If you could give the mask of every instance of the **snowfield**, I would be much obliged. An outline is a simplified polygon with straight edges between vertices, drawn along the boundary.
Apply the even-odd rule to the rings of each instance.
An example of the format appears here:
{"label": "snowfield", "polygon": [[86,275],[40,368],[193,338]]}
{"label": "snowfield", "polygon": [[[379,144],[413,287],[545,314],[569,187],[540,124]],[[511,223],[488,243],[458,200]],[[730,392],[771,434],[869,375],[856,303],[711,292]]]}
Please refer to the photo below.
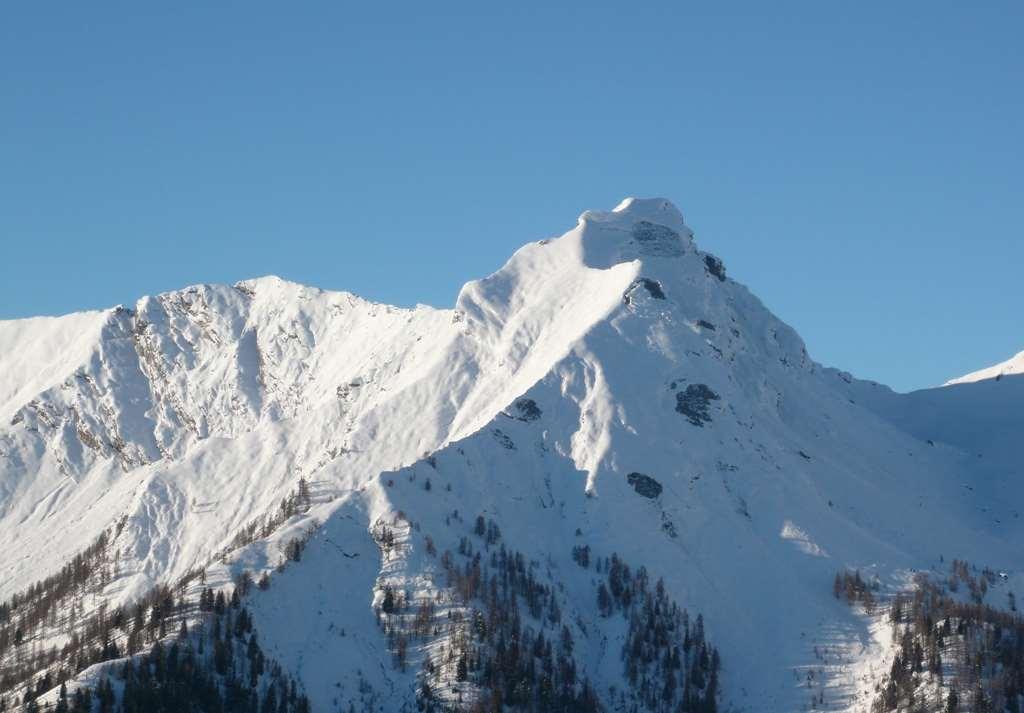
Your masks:
{"label": "snowfield", "polygon": [[1004,376],[1024,374],[1024,351],[1017,354],[1006,361],[968,374],[948,381],[945,385],[950,385],[976,382],[988,379],[996,379]]}
{"label": "snowfield", "polygon": [[[112,525],[116,568],[83,607],[126,605],[153,586],[204,568],[207,584],[227,587],[242,571],[269,576],[270,586],[248,597],[263,648],[302,682],[315,711],[348,710],[349,703],[385,711],[412,710],[424,657],[436,658],[448,641],[440,630],[413,642],[405,671],[395,667],[377,615],[386,586],[456,612],[440,557],[457,552],[479,514],[500,527],[501,543],[535,563],[575,640],[575,662],[611,711],[616,705],[609,688],[628,689],[620,656],[627,629],[622,616],[601,617],[596,596],[599,574],[573,560],[574,546],[645,568],[692,617],[699,613],[722,659],[720,710],[759,712],[818,710],[868,711],[877,677],[888,670],[893,645],[883,611],[867,612],[832,597],[833,576],[847,567],[895,592],[918,570],[941,570],[955,557],[1006,572],[1016,582],[1024,569],[1020,432],[1024,425],[1022,357],[940,387],[904,395],[813,362],[798,335],[727,274],[722,261],[698,248],[679,211],[665,199],[628,199],[610,212],[588,211],[561,237],[524,245],[498,272],[462,287],[454,309],[401,309],[266,277],[227,286],[203,285],[140,300],[133,308],[0,323],[0,565],[0,600],[55,572]],[[275,511],[302,478],[309,485],[311,506],[265,537],[239,545],[236,536],[250,521]],[[282,565],[289,540],[309,536],[300,560]],[[394,545],[381,546],[382,524],[394,537]]]}

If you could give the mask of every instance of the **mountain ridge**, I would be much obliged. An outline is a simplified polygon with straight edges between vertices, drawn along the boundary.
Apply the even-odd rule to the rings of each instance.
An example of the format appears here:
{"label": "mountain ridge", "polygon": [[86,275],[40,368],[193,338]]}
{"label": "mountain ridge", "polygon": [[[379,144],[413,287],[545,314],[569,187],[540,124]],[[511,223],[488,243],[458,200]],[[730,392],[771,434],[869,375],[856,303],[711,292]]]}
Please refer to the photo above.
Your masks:
{"label": "mountain ridge", "polygon": [[[829,591],[836,569],[856,568],[894,590],[947,557],[963,557],[1017,572],[1020,525],[1011,496],[1019,449],[1010,439],[982,442],[956,425],[956,394],[988,392],[990,385],[960,385],[918,396],[901,395],[813,362],[799,336],[726,272],[721,260],[698,248],[678,209],[665,199],[627,199],[611,212],[586,211],[564,236],[522,246],[498,272],[463,286],[453,309],[393,308],[268,277],[222,286],[196,286],[139,300],[135,310],[108,310],[70,323],[111,325],[106,344],[74,351],[69,369],[49,368],[45,388],[19,407],[0,433],[0,538],[32,556],[0,551],[1,596],[8,596],[58,568],[115,522],[116,571],[93,600],[113,608],[200,568],[209,585],[227,588],[244,573],[272,581],[250,604],[264,647],[302,681],[316,710],[373,699],[390,711],[415,705],[425,673],[415,667],[453,642],[448,634],[430,634],[413,646],[408,668],[388,669],[384,662],[395,648],[378,624],[388,588],[425,599],[455,602],[441,554],[461,552],[478,515],[501,530],[501,542],[531,561],[575,639],[574,666],[597,684],[604,706],[618,705],[608,686],[637,695],[617,655],[629,630],[598,609],[594,571],[577,564],[577,547],[607,561],[613,554],[661,579],[672,600],[701,614],[722,655],[722,704],[736,710],[799,710],[826,693],[833,709],[868,710],[876,678],[869,669],[888,665],[891,645],[874,620],[839,605]],[[266,536],[238,538],[255,519],[271,517],[300,481],[308,491],[308,508],[278,521]],[[921,398],[943,400],[930,423],[915,418]],[[0,380],[5,410],[22,391]],[[793,677],[820,670],[812,685],[794,685]],[[443,678],[460,695],[473,696],[475,688]],[[992,416],[998,425],[1012,424],[1009,407]],[[295,562],[291,543],[302,540],[305,554]],[[821,649],[834,650],[832,664],[820,660]],[[49,343],[72,343],[63,333]]]}
{"label": "mountain ridge", "polygon": [[949,380],[942,385],[947,386],[974,382],[987,379],[998,379],[1004,376],[1024,374],[1024,351],[1021,351],[1003,362],[971,372],[962,376]]}

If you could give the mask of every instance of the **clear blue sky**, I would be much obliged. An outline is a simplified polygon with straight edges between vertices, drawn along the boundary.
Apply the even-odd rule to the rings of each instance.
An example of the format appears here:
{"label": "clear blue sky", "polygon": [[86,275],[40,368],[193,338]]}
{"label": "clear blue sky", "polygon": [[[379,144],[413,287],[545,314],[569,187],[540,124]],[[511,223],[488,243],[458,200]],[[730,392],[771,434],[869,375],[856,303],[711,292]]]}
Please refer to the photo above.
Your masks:
{"label": "clear blue sky", "polygon": [[504,3],[168,3],[16,3],[0,9],[0,319],[132,303],[141,295],[201,282],[226,282],[267,273],[392,303],[451,305],[462,282],[494,271],[520,244],[567,230],[585,208],[611,208],[625,195],[664,195],[680,205],[702,248],[723,256],[729,271],[804,335],[813,358],[904,389],[929,385],[1003,359],[1024,348],[1024,3],[1000,2],[604,4]]}

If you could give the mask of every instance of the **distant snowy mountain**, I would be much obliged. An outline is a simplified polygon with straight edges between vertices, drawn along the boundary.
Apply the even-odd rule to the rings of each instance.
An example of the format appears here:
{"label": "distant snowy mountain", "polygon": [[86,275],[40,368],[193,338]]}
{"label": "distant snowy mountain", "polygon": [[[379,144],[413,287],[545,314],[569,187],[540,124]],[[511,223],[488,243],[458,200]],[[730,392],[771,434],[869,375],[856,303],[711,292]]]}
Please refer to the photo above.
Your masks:
{"label": "distant snowy mountain", "polygon": [[[112,696],[126,706],[165,668],[155,640],[210,659],[211,687],[256,707],[290,686],[269,672],[293,678],[314,710],[871,710],[889,689],[939,710],[962,679],[915,670],[888,623],[895,593],[923,587],[923,572],[945,583],[986,581],[980,601],[1002,607],[1024,583],[1020,426],[1024,376],[903,394],[814,363],[799,336],[729,275],[720,259],[698,248],[679,211],[669,201],[628,199],[610,212],[587,211],[564,236],[524,245],[498,272],[462,287],[454,309],[400,309],[265,277],[228,286],[196,286],[102,312],[0,323],[0,600],[0,695],[58,703],[60,682],[97,691],[128,656],[148,673],[115,675]],[[208,599],[205,590],[245,594],[234,607]],[[959,647],[928,640],[952,667]],[[852,605],[836,600],[846,571],[860,573],[845,586]],[[948,577],[953,559],[982,567]]]}
{"label": "distant snowy mountain", "polygon": [[1000,363],[965,375],[948,381],[945,385],[949,385],[975,382],[987,379],[999,378],[1003,376],[1024,374],[1024,350],[1009,359]]}

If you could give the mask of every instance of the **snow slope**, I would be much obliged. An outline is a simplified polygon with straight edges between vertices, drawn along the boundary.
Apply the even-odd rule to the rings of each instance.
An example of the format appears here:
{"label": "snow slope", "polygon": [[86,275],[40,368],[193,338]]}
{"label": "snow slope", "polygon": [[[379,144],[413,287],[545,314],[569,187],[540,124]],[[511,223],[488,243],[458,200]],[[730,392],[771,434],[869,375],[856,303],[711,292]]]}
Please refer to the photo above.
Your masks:
{"label": "snow slope", "polygon": [[988,379],[1000,378],[1003,376],[1024,374],[1024,350],[1005,361],[1000,363],[965,375],[946,382],[946,386],[965,383],[970,383]]}
{"label": "snow slope", "polygon": [[[115,520],[128,518],[116,541],[118,570],[101,595],[109,603],[126,602],[153,584],[205,566],[210,582],[225,584],[240,571],[269,572],[282,561],[282,544],[318,522],[301,562],[288,565],[252,603],[263,646],[302,679],[317,710],[333,710],[370,695],[385,711],[412,704],[416,670],[394,671],[372,606],[385,582],[430,597],[446,589],[436,561],[425,549],[428,534],[439,551],[455,550],[478,513],[500,524],[504,541],[537,562],[575,627],[579,665],[601,687],[622,686],[620,625],[597,617],[593,573],[572,562],[574,544],[647,568],[681,605],[702,614],[723,658],[724,703],[737,710],[801,711],[822,690],[829,710],[866,710],[871,671],[885,669],[883,628],[830,596],[835,571],[854,566],[895,588],[912,572],[957,557],[1011,571],[1021,570],[1018,462],[1021,388],[1017,377],[903,395],[814,363],[799,337],[696,245],[678,210],[667,201],[628,199],[611,212],[589,211],[562,237],[525,245],[496,274],[464,286],[453,310],[402,310],[267,278],[225,286],[201,286],[142,300],[133,309],[0,324],[0,410],[0,542],[0,595],[5,597],[49,574]],[[269,538],[224,555],[235,533],[256,516],[272,511],[301,476],[312,483],[314,507]],[[383,555],[370,533],[381,522],[396,523],[400,547]]]}
{"label": "snow slope", "polygon": [[964,466],[967,471],[975,474],[986,473],[996,477],[1014,477],[1020,472],[1021,462],[1020,434],[1024,428],[1024,374],[1001,378],[970,381],[905,393],[898,393],[883,385],[862,380],[843,385],[851,398],[899,428],[932,445],[950,447],[973,463]]}

